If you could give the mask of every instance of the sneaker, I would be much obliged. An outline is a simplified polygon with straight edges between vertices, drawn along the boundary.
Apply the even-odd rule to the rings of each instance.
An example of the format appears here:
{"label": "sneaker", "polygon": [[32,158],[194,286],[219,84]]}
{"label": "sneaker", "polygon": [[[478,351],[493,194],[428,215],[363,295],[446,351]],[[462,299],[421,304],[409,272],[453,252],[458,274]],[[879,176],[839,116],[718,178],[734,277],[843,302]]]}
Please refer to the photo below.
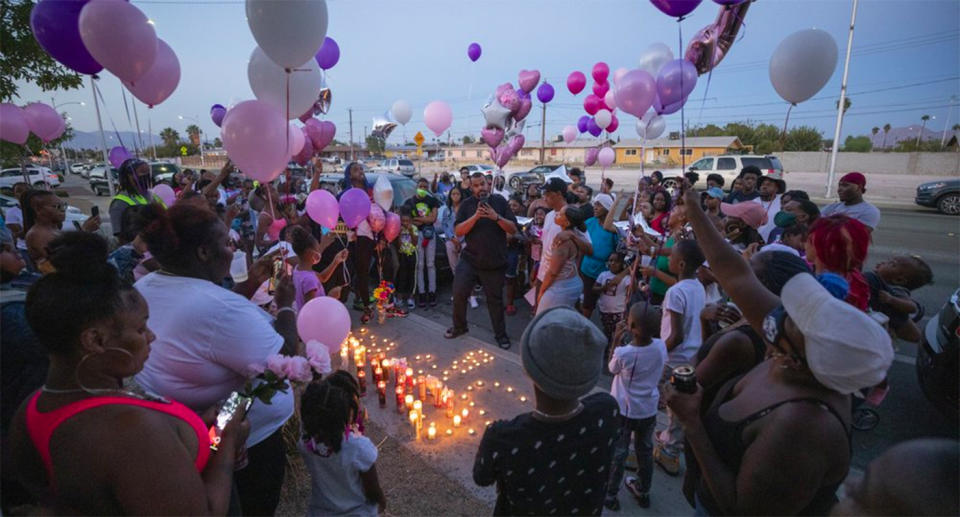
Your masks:
{"label": "sneaker", "polygon": [[639,506],[643,508],[650,508],[650,500],[649,493],[640,491],[639,482],[637,478],[633,477],[628,477],[625,482],[625,485],[628,490],[635,498]]}
{"label": "sneaker", "polygon": [[428,302],[430,307],[436,307],[438,302],[437,299],[437,294],[436,292],[432,292],[428,294]]}
{"label": "sneaker", "polygon": [[412,310],[416,308],[416,304],[413,298],[411,297],[407,299],[407,304],[408,310]]}
{"label": "sneaker", "polygon": [[478,307],[478,303],[476,297],[474,296],[470,296],[469,299],[469,303],[471,307],[471,308],[475,309]]}
{"label": "sneaker", "polygon": [[506,315],[511,316],[515,315],[517,312],[517,308],[513,305],[511,304],[506,306],[505,311]]}
{"label": "sneaker", "polygon": [[603,503],[605,508],[612,511],[620,511],[621,507],[619,501],[616,497],[611,498],[607,498]]}
{"label": "sneaker", "polygon": [[423,308],[425,308],[427,304],[426,299],[427,301],[427,295],[424,293],[420,293],[417,297],[417,303],[418,307]]}
{"label": "sneaker", "polygon": [[679,456],[675,456],[664,451],[660,443],[658,443],[655,448],[653,454],[655,462],[670,476],[679,476],[681,468]]}

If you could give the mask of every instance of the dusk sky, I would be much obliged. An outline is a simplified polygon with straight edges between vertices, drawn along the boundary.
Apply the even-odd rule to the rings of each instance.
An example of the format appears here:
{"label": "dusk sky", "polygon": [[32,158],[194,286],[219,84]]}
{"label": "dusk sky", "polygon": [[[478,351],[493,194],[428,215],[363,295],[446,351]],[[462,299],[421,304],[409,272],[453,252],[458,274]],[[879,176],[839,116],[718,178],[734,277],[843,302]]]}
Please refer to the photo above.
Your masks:
{"label": "dusk sky", "polygon": [[[354,141],[362,141],[364,125],[369,132],[372,118],[385,112],[396,99],[406,99],[413,107],[413,117],[406,128],[397,128],[389,142],[399,143],[404,132],[409,140],[419,130],[433,138],[422,122],[423,107],[432,100],[446,100],[453,108],[452,138],[478,134],[482,124],[480,108],[499,83],[516,82],[519,69],[537,69],[558,91],[546,110],[548,139],[583,114],[582,102],[590,87],[574,98],[565,87],[567,74],[577,69],[589,76],[594,62],[606,61],[612,70],[637,67],[639,54],[651,43],[663,41],[678,53],[678,24],[644,0],[497,0],[475,1],[445,0],[329,0],[329,35],[338,41],[342,59],[326,76],[333,93],[333,108],[327,117],[337,125],[339,141],[348,138],[348,108],[353,108]],[[918,124],[923,113],[936,117],[926,127],[937,131],[960,121],[956,102],[949,99],[960,92],[960,53],[958,49],[960,1],[862,0],[858,11],[848,87],[852,105],[844,120],[843,136],[869,133],[872,126]],[[768,76],[768,61],[778,42],[794,31],[815,27],[829,31],[841,51],[833,77],[818,95],[793,109],[790,125],[812,125],[832,139],[852,2],[845,0],[759,0],[749,9],[740,38],[708,82],[702,75],[686,106],[686,119],[691,125],[746,120],[782,124],[788,104],[775,93]],[[247,62],[255,43],[246,22],[243,1],[181,0],[133,0],[154,21],[158,33],[179,55],[182,76],[176,93],[152,111],[139,104],[140,128],[145,131],[149,120],[155,134],[168,125],[182,132],[191,121],[177,116],[197,117],[209,138],[220,133],[209,118],[209,106],[254,98],[247,81]],[[92,132],[97,127],[89,85],[79,90],[53,93],[57,103],[84,101],[87,106],[65,106],[76,129]],[[107,103],[104,125],[110,131],[109,115],[120,130],[130,130],[117,79],[104,70],[100,84]],[[697,30],[714,21],[720,6],[705,0],[682,25],[684,47]],[[22,85],[16,103],[50,102],[50,95],[31,85]],[[527,140],[539,140],[540,107],[537,101],[527,120]],[[635,138],[634,117],[619,112],[621,138]],[[472,64],[465,53],[472,41],[482,44],[483,56]],[[668,117],[668,132],[680,129],[680,113]]]}

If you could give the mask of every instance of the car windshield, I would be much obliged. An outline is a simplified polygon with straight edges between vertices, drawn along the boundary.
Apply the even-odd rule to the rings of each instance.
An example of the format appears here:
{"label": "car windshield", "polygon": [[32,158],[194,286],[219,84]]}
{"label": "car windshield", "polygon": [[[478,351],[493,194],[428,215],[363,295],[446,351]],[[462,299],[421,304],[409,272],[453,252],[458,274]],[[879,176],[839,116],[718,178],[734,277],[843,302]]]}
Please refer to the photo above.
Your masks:
{"label": "car windshield", "polygon": [[782,164],[778,158],[774,157],[768,157],[769,160],[771,164],[774,169],[783,170],[783,168]]}
{"label": "car windshield", "polygon": [[399,165],[402,166],[406,166],[413,167],[413,165],[412,161],[408,160],[399,160]]}
{"label": "car windshield", "polygon": [[165,174],[174,174],[179,172],[179,168],[174,164],[165,164],[155,164],[151,165],[152,172],[154,175]]}
{"label": "car windshield", "polygon": [[764,157],[756,158],[752,158],[745,157],[741,158],[742,167],[751,166],[755,166],[761,169],[770,169],[774,168],[772,164],[770,159]]}

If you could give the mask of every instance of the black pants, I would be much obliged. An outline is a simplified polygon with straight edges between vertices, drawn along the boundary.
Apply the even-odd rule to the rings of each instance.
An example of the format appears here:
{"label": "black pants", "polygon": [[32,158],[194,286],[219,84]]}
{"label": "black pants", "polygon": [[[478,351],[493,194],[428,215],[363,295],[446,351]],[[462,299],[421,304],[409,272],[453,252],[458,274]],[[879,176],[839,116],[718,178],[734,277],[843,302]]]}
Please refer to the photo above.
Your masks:
{"label": "black pants", "polygon": [[458,330],[467,329],[466,308],[468,299],[477,283],[482,285],[492,326],[496,337],[506,337],[504,306],[502,293],[505,277],[506,267],[490,270],[475,269],[467,260],[460,260],[457,265],[454,276],[453,293],[453,327]]}
{"label": "black pants", "polygon": [[285,474],[286,456],[281,427],[266,439],[247,450],[249,462],[247,466],[233,474],[239,492],[242,514],[248,516],[273,515],[278,505]]}
{"label": "black pants", "polygon": [[398,267],[395,278],[395,285],[396,293],[404,299],[408,298],[414,294],[416,278],[417,254],[407,255],[401,253],[397,253]]}
{"label": "black pants", "polygon": [[352,287],[356,296],[355,300],[360,300],[363,306],[369,305],[370,291],[370,275],[375,243],[372,239],[362,236],[358,236],[355,242],[351,244],[350,255],[352,262],[353,270]]}

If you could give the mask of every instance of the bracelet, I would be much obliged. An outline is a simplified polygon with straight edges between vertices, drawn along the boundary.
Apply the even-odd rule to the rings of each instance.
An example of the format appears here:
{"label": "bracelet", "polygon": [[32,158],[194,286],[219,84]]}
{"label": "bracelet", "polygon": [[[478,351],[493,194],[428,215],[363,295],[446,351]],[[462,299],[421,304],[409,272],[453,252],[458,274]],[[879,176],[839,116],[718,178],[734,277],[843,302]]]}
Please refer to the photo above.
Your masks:
{"label": "bracelet", "polygon": [[281,313],[286,312],[290,312],[296,316],[297,312],[293,307],[288,306],[286,307],[279,308],[276,314],[277,317],[279,317]]}

